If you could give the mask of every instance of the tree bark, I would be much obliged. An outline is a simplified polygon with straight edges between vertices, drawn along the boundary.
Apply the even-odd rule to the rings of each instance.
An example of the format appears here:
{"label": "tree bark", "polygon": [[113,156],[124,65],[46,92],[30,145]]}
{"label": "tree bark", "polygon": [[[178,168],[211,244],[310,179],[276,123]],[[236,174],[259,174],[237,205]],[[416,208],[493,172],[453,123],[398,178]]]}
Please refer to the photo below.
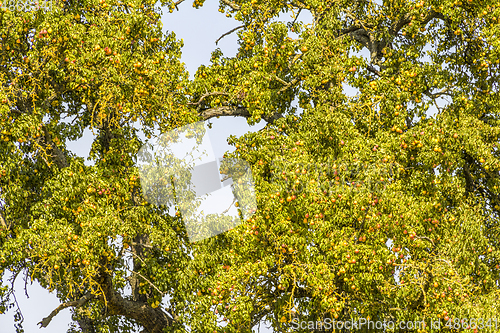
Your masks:
{"label": "tree bark", "polygon": [[119,315],[124,316],[135,321],[145,328],[146,332],[151,333],[162,333],[164,328],[172,327],[174,323],[174,319],[168,314],[160,308],[153,308],[146,302],[129,300],[124,298],[117,292],[113,288],[110,274],[103,272],[101,273],[102,281],[102,285],[104,292],[104,300],[107,307],[107,315]]}
{"label": "tree bark", "polygon": [[[219,107],[211,108],[200,111],[200,113],[204,121],[214,117],[225,116],[236,116],[248,118],[251,116],[247,108],[246,107],[224,106]],[[267,123],[272,123],[278,119],[283,117],[283,115],[277,113],[271,116],[264,116],[262,117]]]}

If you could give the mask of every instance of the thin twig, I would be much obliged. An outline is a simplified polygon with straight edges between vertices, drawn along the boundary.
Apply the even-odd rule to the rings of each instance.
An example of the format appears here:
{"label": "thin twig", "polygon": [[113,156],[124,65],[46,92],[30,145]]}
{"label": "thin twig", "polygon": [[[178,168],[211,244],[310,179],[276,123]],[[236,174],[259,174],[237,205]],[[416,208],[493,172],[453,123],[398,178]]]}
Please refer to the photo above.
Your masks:
{"label": "thin twig", "polygon": [[294,20],[291,24],[292,28],[298,18],[303,8],[299,8],[299,10],[297,14],[297,15]]}
{"label": "thin twig", "polygon": [[279,91],[279,93],[280,93],[286,90],[290,87],[298,82],[298,80],[296,78],[289,82],[286,82],[276,76],[276,79],[281,82],[280,83],[284,84],[284,88],[283,86]]}
{"label": "thin twig", "polygon": [[228,96],[229,94],[225,92],[210,92],[212,93],[207,93],[201,96],[199,100],[196,102],[190,102],[186,104],[190,105],[194,105],[197,106],[197,111],[199,112],[201,109],[201,104],[205,98],[212,96],[219,95],[224,95]]}
{"label": "thin twig", "polygon": [[144,265],[147,266],[147,265],[143,259],[139,256],[133,252],[128,250],[124,250],[124,252],[127,252],[133,255],[140,260],[141,260]]}
{"label": "thin twig", "polygon": [[429,238],[425,236],[417,236],[414,238],[419,239],[425,239],[429,241],[434,245],[435,245],[434,242],[435,241],[433,241]]}
{"label": "thin twig", "polygon": [[215,42],[216,45],[218,45],[218,42],[224,37],[241,28],[244,28],[245,26],[246,25],[241,25],[237,27],[232,29],[229,31],[220,36]]}
{"label": "thin twig", "polygon": [[228,208],[223,212],[220,214],[224,214],[228,212],[231,208],[235,202],[236,200],[236,198],[234,198],[232,202]]}
{"label": "thin twig", "polygon": [[130,272],[138,275],[146,281],[153,287],[162,295],[164,295],[167,293],[163,292],[150,281],[145,277],[141,274],[135,271],[131,270],[127,267],[124,267]]}
{"label": "thin twig", "polygon": [[17,278],[17,277],[21,271],[22,270],[19,270],[13,275],[11,283],[11,292],[14,298],[15,303],[21,317],[20,325],[24,320],[24,317],[19,306],[16,295],[15,296],[14,287],[15,281]]}
{"label": "thin twig", "polygon": [[180,0],[176,2],[175,1],[174,5],[177,11],[179,11],[179,8],[177,6],[186,0]]}
{"label": "thin twig", "polygon": [[220,0],[224,3],[230,7],[234,10],[236,11],[240,10],[240,6],[228,0]]}

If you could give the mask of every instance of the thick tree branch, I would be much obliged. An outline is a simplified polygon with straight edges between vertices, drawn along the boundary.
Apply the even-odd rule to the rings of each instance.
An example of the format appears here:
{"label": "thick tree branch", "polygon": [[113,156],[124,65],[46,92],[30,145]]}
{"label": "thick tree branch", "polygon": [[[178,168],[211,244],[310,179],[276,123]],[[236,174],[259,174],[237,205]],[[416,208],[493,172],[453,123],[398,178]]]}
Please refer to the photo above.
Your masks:
{"label": "thick tree branch", "polygon": [[367,48],[369,48],[370,37],[367,31],[363,28],[356,28],[348,33],[348,35],[355,39],[358,42]]}
{"label": "thick tree branch", "polygon": [[134,320],[144,327],[148,333],[162,333],[164,328],[172,327],[175,321],[179,319],[177,316],[167,313],[160,308],[152,308],[147,302],[137,301],[133,301],[123,298],[118,292],[114,290],[111,276],[105,272],[101,272],[102,282],[101,284],[104,292],[104,297],[108,312],[108,315],[121,315]]}
{"label": "thick tree branch", "polygon": [[411,19],[412,15],[410,14],[406,14],[401,18],[392,24],[392,25],[389,31],[391,35],[395,36],[403,27],[411,22]]}
{"label": "thick tree branch", "polygon": [[52,140],[50,134],[45,126],[43,126],[43,129],[45,140],[51,148],[52,156],[58,168],[61,169],[69,166],[69,164],[65,155],[64,154],[56,145]]}
{"label": "thick tree branch", "polygon": [[297,15],[295,16],[294,21],[292,21],[291,25],[293,28],[293,26],[297,20],[299,18],[300,14],[301,13],[303,8],[299,8]]}
{"label": "thick tree branch", "polygon": [[[203,120],[207,120],[211,118],[223,116],[238,116],[247,118],[251,117],[251,115],[246,107],[226,106],[220,106],[222,107],[209,108],[201,111],[200,114]],[[271,116],[261,116],[267,123],[272,123],[283,116],[278,113]]]}
{"label": "thick tree branch", "polygon": [[145,249],[140,245],[144,244],[148,244],[149,242],[148,236],[144,234],[139,234],[134,238],[136,245],[131,245],[131,251],[126,251],[133,255],[133,270],[136,274],[131,275],[129,280],[131,285],[132,291],[133,300],[136,301],[147,302],[147,295],[140,293],[140,282],[138,276],[141,274],[137,273],[142,269],[143,265],[146,266],[146,264],[143,258]]}
{"label": "thick tree branch", "polygon": [[[401,18],[397,21],[393,23],[389,31],[391,35],[395,36],[405,25],[409,24],[412,20],[412,14],[408,13]],[[448,22],[448,21],[444,15],[433,10],[431,10],[422,20],[420,24],[425,25],[431,21],[432,19],[437,18],[442,20]]]}
{"label": "thick tree branch", "polygon": [[477,188],[476,187],[475,183],[470,171],[470,167],[474,164],[474,162],[472,158],[467,152],[463,152],[465,161],[463,171],[466,183],[466,188],[465,186],[466,193],[466,197],[468,197],[470,193],[475,192],[473,191]]}
{"label": "thick tree branch", "polygon": [[381,73],[375,68],[371,65],[368,65],[367,68],[369,71],[377,75],[377,76],[381,76]]}
{"label": "thick tree branch", "polygon": [[[146,244],[131,242],[130,241],[130,245],[137,246],[141,246],[151,249],[153,249],[153,246]],[[129,252],[131,251],[126,251]]]}
{"label": "thick tree branch", "polygon": [[[363,25],[363,23],[355,24],[341,31],[340,30],[339,38],[347,34],[370,51],[371,63],[380,66],[381,69],[384,69],[380,62],[383,57],[382,51],[386,46],[390,45],[390,40],[386,38],[380,38],[376,37],[376,31],[373,31],[373,27],[369,25]],[[389,29],[389,34],[394,37],[395,37],[402,28],[412,22],[412,14],[407,14],[393,23]],[[447,21],[443,14],[431,10],[426,16],[422,18],[421,24],[425,25],[433,19],[437,18]],[[368,70],[380,76],[380,72],[371,65]],[[350,13],[346,13],[354,22],[358,21],[354,15]]]}
{"label": "thick tree branch", "polygon": [[424,90],[424,94],[431,98],[437,98],[443,95],[453,96],[447,92],[451,89],[447,87],[442,90],[436,93],[430,93],[429,89],[428,88],[425,92]]}
{"label": "thick tree branch", "polygon": [[214,117],[225,116],[239,116],[247,118],[251,116],[246,107],[223,106],[219,107],[209,108],[201,111],[201,115],[204,120],[207,120]]}
{"label": "thick tree branch", "polygon": [[53,318],[62,310],[69,307],[73,307],[78,308],[82,306],[90,300],[96,297],[90,292],[86,294],[83,297],[78,300],[64,303],[59,305],[56,309],[51,312],[50,315],[38,323],[38,325],[41,325],[40,328],[46,328],[50,323]]}
{"label": "thick tree branch", "polygon": [[433,10],[431,10],[428,14],[428,15],[423,18],[422,23],[424,25],[425,25],[431,21],[432,19],[437,18],[442,20],[446,22],[450,22],[450,20],[445,17],[442,13],[437,12]]}

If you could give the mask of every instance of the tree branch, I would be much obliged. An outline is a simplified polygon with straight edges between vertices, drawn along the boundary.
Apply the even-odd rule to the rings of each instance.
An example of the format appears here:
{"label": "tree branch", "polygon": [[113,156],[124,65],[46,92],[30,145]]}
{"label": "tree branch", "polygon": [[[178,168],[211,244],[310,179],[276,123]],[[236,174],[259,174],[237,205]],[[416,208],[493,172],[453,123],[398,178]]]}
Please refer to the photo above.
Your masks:
{"label": "tree branch", "polygon": [[436,93],[430,93],[429,90],[424,91],[424,94],[431,98],[437,98],[443,95],[453,96],[449,93],[447,93],[450,89],[447,87]]}
{"label": "tree branch", "polygon": [[78,314],[76,317],[76,320],[78,323],[82,332],[83,333],[97,333],[95,328],[96,324],[95,324],[94,320],[82,314]]}
{"label": "tree branch", "polygon": [[221,0],[222,2],[231,8],[236,11],[240,10],[241,7],[240,6],[236,4],[231,1],[227,0]]}
{"label": "tree branch", "polygon": [[470,172],[470,166],[475,163],[474,162],[472,158],[468,153],[464,151],[463,153],[465,161],[463,171],[466,182],[465,191],[466,189],[466,197],[476,189],[475,183],[472,176]]}
{"label": "tree branch", "polygon": [[284,91],[290,87],[298,82],[298,81],[295,77],[292,81],[288,82],[287,82],[283,80],[277,76],[275,74],[275,79],[284,85],[279,91],[279,93],[283,92]]}
{"label": "tree branch", "polygon": [[90,300],[96,297],[90,292],[86,294],[83,297],[78,300],[64,303],[59,305],[56,309],[51,312],[49,316],[43,319],[37,324],[42,326],[39,327],[41,328],[46,328],[50,323],[53,318],[62,310],[69,307],[73,307],[78,308],[82,306]]}
{"label": "tree branch", "polygon": [[369,45],[370,39],[368,32],[365,29],[361,28],[357,28],[348,32],[348,35],[355,39],[358,42],[367,48],[370,49]]}
{"label": "tree branch", "polygon": [[159,308],[153,308],[146,302],[129,300],[122,297],[113,287],[111,276],[103,271],[101,271],[101,275],[102,279],[101,283],[104,293],[104,299],[107,306],[109,316],[110,315],[121,315],[134,320],[144,327],[148,333],[162,333],[164,328],[171,327],[173,326],[174,322],[179,320],[178,316],[166,312]]}
{"label": "tree branch", "polygon": [[0,210],[0,226],[1,226],[7,229],[10,229],[10,223],[7,224],[7,222],[2,212]]}
{"label": "tree branch", "polygon": [[131,270],[127,267],[125,267],[128,271],[137,275],[143,279],[154,288],[155,288],[163,297],[166,293],[162,291],[148,279],[141,274],[135,271]]}
{"label": "tree branch", "polygon": [[[380,66],[381,70],[385,68],[381,65],[381,60],[383,57],[382,51],[386,46],[390,44],[389,40],[383,38],[381,39],[377,39],[375,34],[374,27],[369,25],[365,25],[357,19],[353,14],[349,12],[345,14],[355,22],[360,22],[340,31],[338,39],[339,38],[347,34],[370,51],[371,63]],[[389,29],[389,35],[396,36],[401,29],[412,22],[412,15],[407,14],[393,23]],[[421,24],[425,25],[433,19],[438,18],[447,21],[443,14],[431,10],[428,15],[422,18]],[[380,75],[379,71],[372,67],[369,67],[368,70],[375,74]]]}
{"label": "tree branch", "polygon": [[270,312],[264,308],[264,309],[261,310],[253,313],[249,316],[252,318],[249,327],[249,329],[253,328],[256,325],[261,322],[262,318],[263,318]]}
{"label": "tree branch", "polygon": [[69,164],[66,157],[62,151],[58,148],[52,140],[50,135],[46,127],[44,126],[43,125],[43,129],[45,140],[49,145],[51,147],[52,155],[58,168],[61,169],[69,166]]}
{"label": "tree branch", "polygon": [[220,36],[215,42],[216,45],[218,45],[218,42],[224,37],[241,28],[244,28],[245,26],[246,25],[241,25],[237,27],[232,29],[229,31]]}
{"label": "tree branch", "polygon": [[[251,117],[250,113],[246,107],[226,106],[220,106],[222,107],[209,108],[201,111],[200,114],[204,121],[214,117],[227,116],[238,116],[247,118]],[[272,123],[283,116],[277,113],[271,116],[261,116],[267,123]]]}
{"label": "tree branch", "polygon": [[292,28],[293,26],[297,20],[303,8],[299,8],[297,15],[294,20],[291,24]]}
{"label": "tree branch", "polygon": [[403,27],[411,22],[411,18],[412,16],[411,14],[407,14],[393,24],[390,29],[389,31],[391,35],[395,36]]}
{"label": "tree branch", "polygon": [[179,11],[179,8],[177,6],[186,0],[180,0],[176,2],[175,1],[174,5],[177,11]]}
{"label": "tree branch", "polygon": [[194,105],[198,106],[198,112],[201,108],[201,104],[205,98],[212,96],[220,95],[224,95],[228,96],[229,94],[225,92],[210,92],[212,93],[207,93],[201,96],[199,100],[196,102],[190,102],[186,104],[190,105]]}
{"label": "tree branch", "polygon": [[241,116],[247,118],[251,116],[246,107],[223,106],[219,107],[209,108],[201,111],[201,115],[204,120],[207,120],[214,117],[225,116]]}
{"label": "tree branch", "polygon": [[[153,249],[153,246],[145,244],[139,243],[131,242],[128,244],[135,246],[141,246],[151,249]],[[132,253],[133,255],[133,252],[127,251],[128,252]]]}
{"label": "tree branch", "polygon": [[375,68],[371,65],[368,65],[367,68],[369,71],[377,75],[377,76],[381,76],[381,73]]}

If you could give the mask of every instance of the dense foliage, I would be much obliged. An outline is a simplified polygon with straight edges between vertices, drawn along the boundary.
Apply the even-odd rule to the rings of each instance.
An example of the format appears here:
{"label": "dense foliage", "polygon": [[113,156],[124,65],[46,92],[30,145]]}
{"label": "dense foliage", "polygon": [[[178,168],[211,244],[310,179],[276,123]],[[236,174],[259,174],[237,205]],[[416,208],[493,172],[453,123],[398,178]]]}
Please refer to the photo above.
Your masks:
{"label": "dense foliage", "polygon": [[[61,308],[72,307],[75,329],[85,332],[129,332],[139,326],[150,332],[191,330],[197,332],[249,332],[257,323],[267,321],[277,333],[291,330],[297,321],[374,319],[444,321],[441,329],[426,328],[426,332],[447,330],[462,319],[492,320],[482,331],[494,332],[498,304],[500,181],[498,142],[500,133],[498,80],[500,57],[500,10],[496,1],[473,0],[389,1],[329,1],[221,0],[220,11],[241,22],[238,55],[230,59],[215,49],[209,66],[200,67],[192,81],[179,59],[182,45],[173,33],[162,34],[159,8],[152,1],[55,1],[51,10],[15,11],[0,8],[0,209],[0,268],[36,281],[49,290],[55,290],[63,305],[40,322],[45,328]],[[231,231],[191,244],[179,214],[168,215],[169,207],[152,205],[142,196],[135,156],[143,143],[137,135],[137,123],[150,138],[155,128],[163,132],[182,125],[219,116],[243,116],[251,123],[267,121],[265,129],[229,140],[238,149],[227,156],[250,162],[256,186],[258,209],[253,216]],[[67,141],[80,138],[86,128],[96,134],[90,155],[93,166],[66,150]],[[11,281],[3,281],[1,311],[16,311]],[[182,2],[161,1],[164,8],[182,10]],[[296,17],[288,23],[276,19],[283,10]],[[311,12],[313,24],[301,23],[300,12]],[[358,90],[354,97],[345,94],[346,85]],[[291,105],[298,98],[299,109]]]}

